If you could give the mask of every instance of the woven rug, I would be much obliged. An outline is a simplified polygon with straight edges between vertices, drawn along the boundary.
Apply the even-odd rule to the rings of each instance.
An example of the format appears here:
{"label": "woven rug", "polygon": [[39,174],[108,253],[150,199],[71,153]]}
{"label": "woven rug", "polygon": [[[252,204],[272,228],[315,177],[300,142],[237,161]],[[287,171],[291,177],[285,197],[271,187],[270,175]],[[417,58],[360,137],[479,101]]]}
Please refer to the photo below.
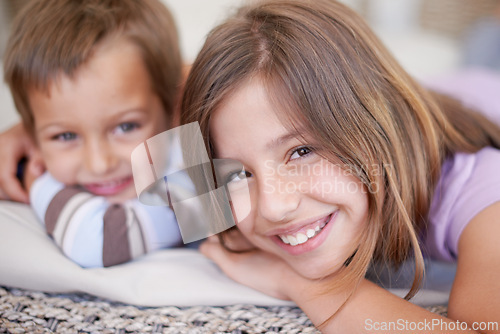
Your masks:
{"label": "woven rug", "polygon": [[[222,307],[209,307],[205,306],[184,308],[171,307],[146,308],[122,304],[84,294],[54,294],[0,287],[0,333],[139,333],[230,333],[234,334],[255,333],[319,333],[306,316],[299,308],[287,306],[273,307],[261,307],[253,305],[237,305]],[[442,306],[427,309],[445,316],[446,308]]]}

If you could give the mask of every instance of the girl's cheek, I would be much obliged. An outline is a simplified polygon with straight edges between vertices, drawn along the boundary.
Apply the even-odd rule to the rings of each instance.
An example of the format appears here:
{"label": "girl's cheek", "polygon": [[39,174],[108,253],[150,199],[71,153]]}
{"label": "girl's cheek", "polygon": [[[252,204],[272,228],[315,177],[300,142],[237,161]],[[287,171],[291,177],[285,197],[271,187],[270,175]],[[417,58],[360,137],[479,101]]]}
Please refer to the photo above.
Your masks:
{"label": "girl's cheek", "polygon": [[235,220],[236,226],[242,235],[246,236],[250,234],[250,225],[248,217],[240,222]]}
{"label": "girl's cheek", "polygon": [[305,194],[309,194],[315,198],[322,200],[328,199],[331,196],[337,192],[337,183],[335,179],[336,178],[332,178],[316,177],[311,176],[306,179],[301,181],[299,185],[299,191]]}

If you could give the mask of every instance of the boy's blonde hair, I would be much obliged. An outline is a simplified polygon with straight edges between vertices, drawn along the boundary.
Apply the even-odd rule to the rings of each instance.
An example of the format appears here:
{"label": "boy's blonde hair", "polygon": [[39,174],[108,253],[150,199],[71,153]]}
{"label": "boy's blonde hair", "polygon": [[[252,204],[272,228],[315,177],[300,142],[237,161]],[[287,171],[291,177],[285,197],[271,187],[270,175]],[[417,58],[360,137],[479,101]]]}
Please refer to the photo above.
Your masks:
{"label": "boy's blonde hair", "polygon": [[159,0],[30,0],[14,20],[4,59],[4,78],[11,90],[15,105],[28,132],[33,136],[34,130],[34,122],[32,109],[29,103],[28,94],[31,89],[47,91],[51,81],[61,74],[71,77],[84,64],[91,58],[98,44],[114,36],[125,38],[135,44],[139,49],[146,68],[149,74],[152,88],[160,98],[169,121],[173,120],[181,75],[181,58],[177,31],[173,17],[167,8]]}
{"label": "boy's blonde hair", "polygon": [[445,158],[455,152],[474,152],[485,146],[500,147],[500,130],[484,117],[467,110],[454,100],[428,91],[415,82],[397,63],[360,16],[345,6],[333,0],[271,0],[255,2],[243,8],[211,32],[193,65],[186,84],[181,109],[181,123],[199,122],[208,150],[212,154],[209,129],[210,118],[223,101],[250,78],[256,76],[260,77],[284,123],[291,127],[300,127],[317,142],[311,144],[329,161],[339,161],[366,185],[369,204],[369,219],[365,232],[359,239],[359,249],[348,259],[337,282],[341,285],[362,278],[371,262],[375,260],[386,261],[396,266],[409,257],[414,256],[416,265],[415,279],[408,298],[417,291],[423,276],[423,260],[418,241],[424,232],[432,196],[440,175],[441,166]]}

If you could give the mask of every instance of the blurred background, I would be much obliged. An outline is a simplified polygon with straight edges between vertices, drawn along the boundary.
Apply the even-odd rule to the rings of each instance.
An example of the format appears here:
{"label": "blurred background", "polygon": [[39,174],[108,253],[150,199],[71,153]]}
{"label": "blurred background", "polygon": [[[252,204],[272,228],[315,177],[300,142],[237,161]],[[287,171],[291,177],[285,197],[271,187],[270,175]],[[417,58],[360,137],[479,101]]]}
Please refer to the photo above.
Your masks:
{"label": "blurred background", "polygon": [[[480,49],[485,44],[491,48],[496,48],[498,57],[493,58],[500,62],[500,0],[341,0],[363,15],[382,40],[407,71],[419,80],[427,80],[450,73],[470,64],[472,58],[485,58],[485,53]],[[208,31],[242,3],[249,0],[161,0],[168,6],[175,16],[179,30],[183,55],[186,63],[193,61]],[[0,0],[0,58],[3,53],[12,18],[28,0]],[[8,89],[3,81],[3,70],[0,70],[1,79],[0,88],[0,132],[18,122],[18,118]],[[496,38],[496,43],[491,43],[492,38]]]}

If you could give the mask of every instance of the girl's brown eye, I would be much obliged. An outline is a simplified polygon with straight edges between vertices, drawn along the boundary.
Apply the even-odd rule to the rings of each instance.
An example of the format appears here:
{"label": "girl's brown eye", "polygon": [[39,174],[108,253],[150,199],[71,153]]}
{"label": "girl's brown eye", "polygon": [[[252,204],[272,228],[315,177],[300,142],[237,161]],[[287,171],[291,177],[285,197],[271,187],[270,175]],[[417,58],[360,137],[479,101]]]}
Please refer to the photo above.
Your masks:
{"label": "girl's brown eye", "polygon": [[291,156],[290,159],[293,160],[307,155],[311,153],[313,151],[308,147],[299,147],[293,151]]}
{"label": "girl's brown eye", "polygon": [[307,148],[303,147],[304,148],[299,148],[301,149],[297,150],[298,155],[301,156],[308,154],[311,151]]}

